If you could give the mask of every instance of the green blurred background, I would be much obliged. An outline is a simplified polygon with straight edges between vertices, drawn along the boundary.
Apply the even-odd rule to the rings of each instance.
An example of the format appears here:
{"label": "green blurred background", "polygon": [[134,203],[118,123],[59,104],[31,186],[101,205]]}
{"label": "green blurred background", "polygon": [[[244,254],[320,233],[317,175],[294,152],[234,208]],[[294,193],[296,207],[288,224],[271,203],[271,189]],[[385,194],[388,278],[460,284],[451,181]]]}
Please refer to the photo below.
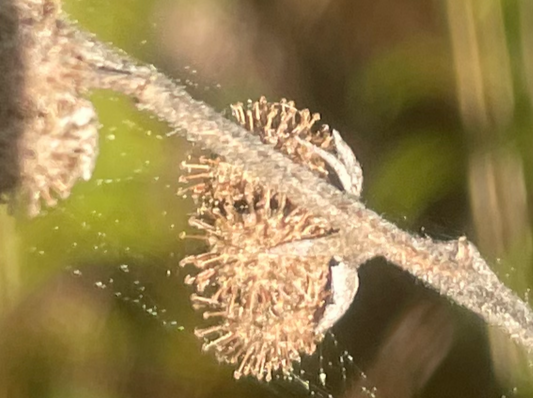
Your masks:
{"label": "green blurred background", "polygon": [[[339,130],[359,158],[365,174],[364,201],[371,208],[410,231],[448,240],[465,234],[475,242],[503,280],[526,299],[532,285],[531,190],[533,179],[533,3],[528,0],[168,0],[65,0],[63,9],[86,29],[187,84],[191,93],[222,111],[232,103],[266,95],[269,100],[293,99],[299,107],[321,113],[324,121]],[[176,136],[167,137],[168,127],[134,108],[128,99],[107,91],[90,94],[100,116],[100,155],[92,181],[77,184],[71,198],[33,220],[7,216],[7,209],[1,208],[0,337],[0,395],[7,397],[221,397],[322,396],[349,397],[370,396],[373,390],[376,397],[533,397],[531,366],[521,351],[497,331],[487,330],[479,319],[441,298],[390,264],[375,259],[361,268],[361,286],[356,301],[317,358],[309,360],[307,374],[300,382],[264,384],[251,380],[233,381],[231,367],[218,365],[211,355],[203,353],[192,331],[202,320],[189,306],[190,289],[182,283],[185,272],[176,265],[183,256],[202,250],[197,242],[177,238],[185,230],[192,203],[177,196],[179,164],[194,147]],[[343,369],[338,364],[346,349],[354,360]],[[321,385],[318,375],[321,365],[328,375],[326,386]]]}

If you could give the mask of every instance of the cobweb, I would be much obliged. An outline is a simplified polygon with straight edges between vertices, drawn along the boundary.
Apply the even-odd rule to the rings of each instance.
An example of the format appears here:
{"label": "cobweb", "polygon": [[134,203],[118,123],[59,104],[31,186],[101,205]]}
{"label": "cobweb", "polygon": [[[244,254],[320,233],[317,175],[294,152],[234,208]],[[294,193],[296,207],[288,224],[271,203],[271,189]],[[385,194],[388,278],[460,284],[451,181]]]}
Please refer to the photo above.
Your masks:
{"label": "cobweb", "polygon": [[[180,240],[180,232],[197,233],[187,226],[188,215],[195,210],[190,200],[178,197],[179,164],[191,150],[201,151],[178,137],[163,124],[137,111],[127,99],[108,93],[95,93],[92,98],[97,108],[102,126],[100,133],[100,154],[92,181],[78,184],[70,197],[55,208],[44,210],[38,218],[21,223],[25,262],[30,267],[40,267],[48,272],[65,272],[80,284],[91,287],[97,295],[109,295],[135,312],[141,313],[153,323],[171,333],[181,333],[189,339],[201,321],[190,305],[189,297],[192,292],[183,282],[186,271],[178,267],[179,260],[202,249],[202,242],[190,239]],[[304,358],[288,378],[277,377],[269,383],[246,379],[243,383],[250,383],[277,396],[313,396],[324,398],[341,396],[353,380],[364,376],[350,355],[330,331],[314,355]],[[216,359],[202,352],[198,341],[197,357],[215,363]]]}

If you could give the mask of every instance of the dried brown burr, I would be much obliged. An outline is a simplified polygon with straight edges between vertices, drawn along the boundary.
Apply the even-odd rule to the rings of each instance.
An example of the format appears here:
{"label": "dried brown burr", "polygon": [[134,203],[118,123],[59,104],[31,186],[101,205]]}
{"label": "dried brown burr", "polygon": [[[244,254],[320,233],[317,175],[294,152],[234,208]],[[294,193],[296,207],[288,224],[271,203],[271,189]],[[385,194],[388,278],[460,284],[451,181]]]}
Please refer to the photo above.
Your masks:
{"label": "dried brown burr", "polygon": [[[325,220],[297,207],[285,196],[251,178],[245,171],[218,158],[201,157],[195,162],[183,162],[182,167],[189,173],[180,180],[188,185],[179,194],[189,193],[198,205],[197,213],[188,223],[204,232],[209,251],[182,259],[181,265],[192,264],[199,270],[198,274],[186,276],[186,283],[194,286],[196,292],[191,297],[194,308],[201,310],[209,325],[196,330],[196,335],[204,340],[203,349],[214,351],[218,361],[236,365],[235,378],[250,374],[260,380],[271,380],[275,373],[286,377],[292,370],[294,361],[299,361],[302,354],[312,354],[323,337],[315,329],[329,295],[328,284],[329,270],[327,257],[293,257],[270,254],[268,250],[284,243],[324,236],[333,232]],[[239,103],[231,107],[234,119],[266,143],[272,145],[294,161],[305,165],[327,179],[328,171],[324,161],[294,137],[298,137],[326,150],[333,150],[332,138],[328,127],[317,125],[319,115],[297,110],[292,102],[268,103],[264,97],[246,107]]]}
{"label": "dried brown burr", "polygon": [[58,198],[66,198],[74,185],[79,179],[87,180],[91,177],[98,150],[98,130],[97,115],[91,102],[82,97],[84,82],[84,67],[75,44],[70,43],[60,20],[60,2],[50,0],[44,1],[29,0],[21,3],[19,13],[21,28],[17,38],[21,53],[24,77],[23,99],[20,104],[21,123],[24,132],[19,140],[18,147],[20,170],[20,186],[31,216],[37,215],[43,203],[49,206],[55,205]]}

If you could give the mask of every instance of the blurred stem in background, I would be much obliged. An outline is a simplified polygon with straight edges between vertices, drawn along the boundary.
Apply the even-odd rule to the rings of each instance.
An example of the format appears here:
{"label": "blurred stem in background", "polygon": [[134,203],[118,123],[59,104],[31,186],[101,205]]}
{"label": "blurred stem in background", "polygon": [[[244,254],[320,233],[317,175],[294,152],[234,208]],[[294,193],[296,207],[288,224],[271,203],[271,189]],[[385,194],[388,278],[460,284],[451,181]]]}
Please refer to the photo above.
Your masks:
{"label": "blurred stem in background", "polygon": [[18,236],[16,232],[15,220],[8,212],[7,206],[0,206],[0,320],[8,312],[11,307],[16,301],[19,295],[20,283],[20,269]]}
{"label": "blurred stem in background", "polygon": [[526,83],[527,90],[530,100],[530,104],[533,108],[533,2],[526,0],[518,0],[519,12],[520,34],[522,58],[522,73]]}
{"label": "blurred stem in background", "polygon": [[[476,237],[480,249],[496,267],[502,277],[509,275],[508,282],[516,291],[525,292],[528,272],[531,264],[533,246],[528,216],[529,212],[523,160],[516,144],[515,92],[513,87],[512,60],[507,43],[502,0],[447,0],[448,21],[455,67],[458,103],[465,133],[470,146],[468,164],[469,197]],[[504,385],[531,389],[531,371],[522,350],[514,345],[498,331],[490,328],[489,333],[493,364],[497,376]],[[525,68],[530,56],[527,34],[527,15],[531,16],[531,2],[521,1],[521,14]],[[526,75],[531,83],[531,70],[525,69]]]}
{"label": "blurred stem in background", "polygon": [[[465,187],[468,179],[476,242],[504,280],[517,292],[524,292],[530,280],[532,246],[527,191],[533,182],[531,100],[533,96],[533,1],[527,0],[332,0],[295,1],[143,0],[64,0],[64,11],[89,31],[190,85],[195,97],[222,108],[234,101],[265,94],[274,100],[285,96],[324,115],[324,120],[340,130],[362,162],[365,173],[364,197],[371,208],[398,223],[440,238],[465,234],[470,237]],[[10,397],[121,397],[176,396],[215,397],[310,396],[293,386],[283,395],[268,385],[233,381],[230,367],[219,366],[213,356],[203,355],[192,331],[200,322],[190,307],[189,292],[175,266],[184,253],[193,254],[197,247],[176,237],[185,228],[191,203],[175,196],[183,151],[190,149],[184,141],[163,137],[169,127],[134,109],[128,98],[104,91],[92,93],[102,127],[100,131],[100,154],[93,180],[77,186],[71,198],[35,220],[19,219],[16,225],[4,207],[0,216],[0,307],[3,322],[0,333],[0,396]],[[520,351],[495,332],[491,332],[493,365],[488,361],[482,323],[408,278],[394,267],[378,262],[362,267],[364,281],[350,313],[335,327],[342,349],[347,348],[368,378],[349,371],[342,383],[346,398],[379,387],[377,397],[394,396],[469,397],[502,396],[492,374],[492,365],[501,385],[518,387],[517,397],[533,396],[527,380],[530,376]],[[155,304],[186,329],[181,333],[168,333],[157,319],[147,318],[140,308]],[[114,295],[138,301],[138,308],[114,299]],[[197,84],[205,81],[220,83],[220,90]],[[310,377],[320,377],[311,366]]]}

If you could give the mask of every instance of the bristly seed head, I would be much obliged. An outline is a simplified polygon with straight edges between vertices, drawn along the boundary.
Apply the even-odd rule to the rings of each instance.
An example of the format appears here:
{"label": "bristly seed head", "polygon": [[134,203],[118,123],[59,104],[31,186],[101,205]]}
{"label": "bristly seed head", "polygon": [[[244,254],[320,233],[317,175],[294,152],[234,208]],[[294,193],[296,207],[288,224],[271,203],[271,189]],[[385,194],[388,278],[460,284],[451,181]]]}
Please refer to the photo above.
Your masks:
{"label": "bristly seed head", "polygon": [[[209,326],[196,330],[197,336],[204,339],[203,350],[214,350],[217,360],[237,365],[234,377],[250,375],[269,381],[275,371],[287,376],[291,372],[293,361],[299,361],[301,354],[312,354],[322,337],[314,331],[329,294],[327,287],[329,271],[329,258],[280,257],[268,253],[268,249],[287,242],[324,236],[332,232],[331,227],[322,219],[295,205],[285,196],[259,183],[240,168],[216,158],[202,157],[196,161],[184,162],[181,167],[189,172],[179,180],[189,185],[179,193],[190,193],[198,206],[197,213],[188,223],[204,232],[209,251],[182,259],[181,265],[192,264],[199,270],[198,274],[186,276],[186,283],[194,286],[196,292],[191,297],[194,308],[201,310]],[[296,162],[303,164],[327,179],[327,169],[324,161],[294,138],[297,136],[327,150],[332,150],[331,135],[327,126],[316,126],[319,116],[310,114],[308,110],[298,111],[292,102],[269,103],[262,97],[258,102],[251,103],[246,109],[240,104],[232,106],[232,113],[237,122],[266,142],[273,145]]]}
{"label": "bristly seed head", "polygon": [[295,137],[303,139],[318,147],[330,151],[334,149],[332,134],[328,125],[319,124],[320,117],[318,113],[311,114],[308,109],[298,110],[294,102],[283,99],[278,103],[268,103],[265,97],[261,97],[257,102],[249,102],[245,109],[241,102],[231,106],[232,114],[236,121],[253,134],[259,136],[263,142],[272,145],[281,152],[288,156],[295,162],[306,166],[325,178],[329,175],[323,159],[298,142]]}
{"label": "bristly seed head", "polygon": [[63,199],[69,196],[72,188],[78,180],[90,180],[98,152],[98,124],[96,112],[91,102],[82,97],[85,84],[84,65],[74,44],[69,45],[68,39],[62,36],[58,20],[60,13],[60,2],[53,0],[38,1],[28,0],[20,3],[19,7],[21,27],[18,37],[20,50],[24,69],[16,72],[24,74],[24,86],[21,93],[24,98],[19,107],[21,128],[24,133],[18,143],[20,170],[20,189],[25,200],[28,204],[28,214],[35,217],[40,212],[42,205],[54,206],[59,198]]}

